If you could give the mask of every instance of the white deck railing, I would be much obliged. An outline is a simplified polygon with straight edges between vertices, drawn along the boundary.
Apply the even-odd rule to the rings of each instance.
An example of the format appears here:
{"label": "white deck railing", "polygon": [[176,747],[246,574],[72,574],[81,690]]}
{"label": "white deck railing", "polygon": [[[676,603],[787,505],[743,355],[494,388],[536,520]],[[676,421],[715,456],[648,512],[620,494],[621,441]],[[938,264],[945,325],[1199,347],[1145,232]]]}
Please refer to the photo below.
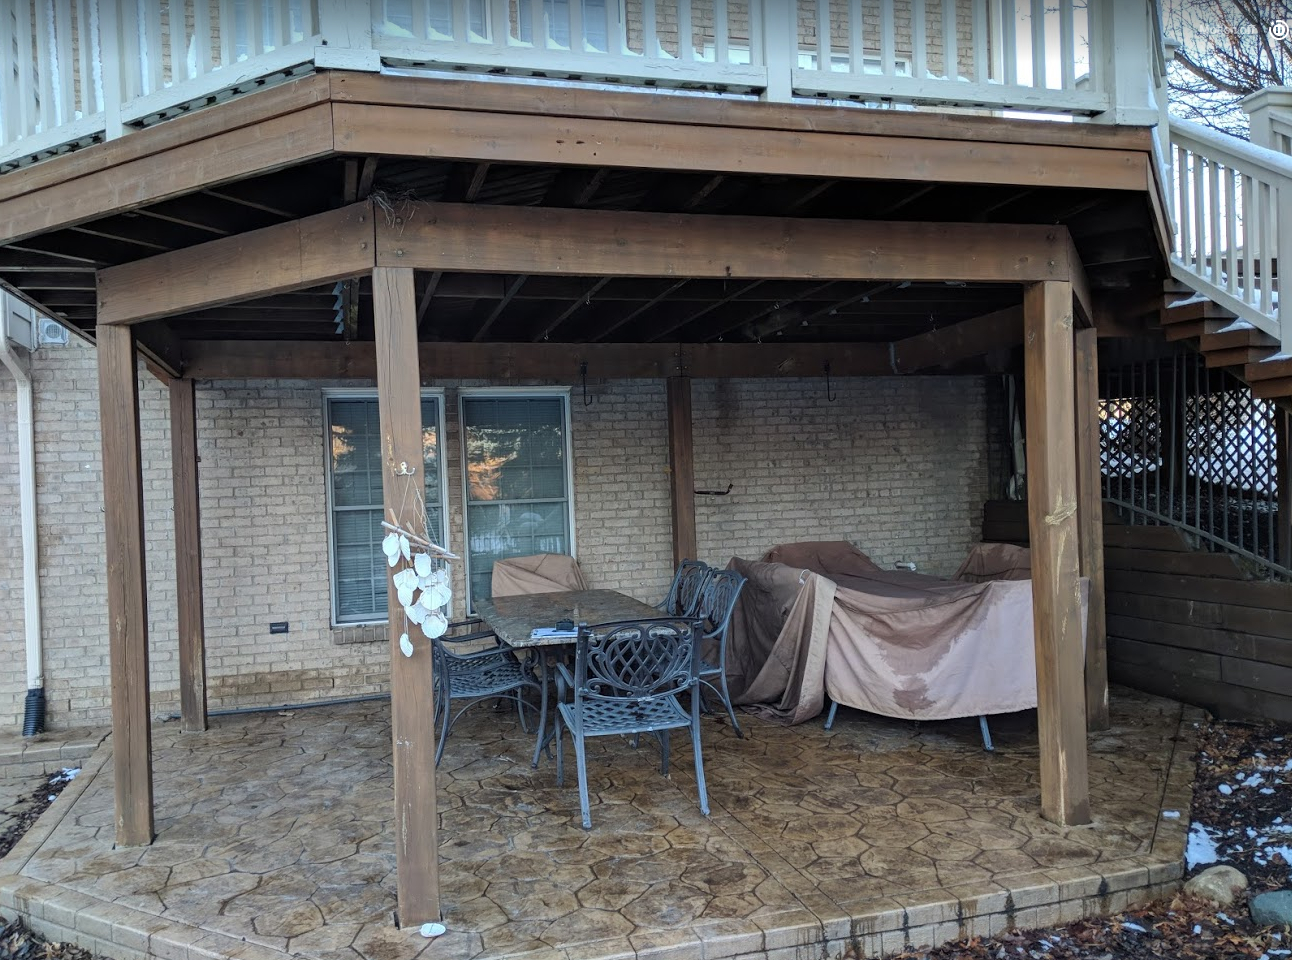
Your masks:
{"label": "white deck railing", "polygon": [[1292,325],[1281,327],[1276,265],[1292,262],[1292,158],[1190,122],[1171,119],[1169,180],[1166,186],[1174,220],[1173,275],[1208,298],[1281,341],[1283,353],[1292,352]]}
{"label": "white deck railing", "polygon": [[1153,0],[530,0],[0,0],[0,170],[121,133],[315,67],[358,69],[426,68],[706,90],[786,101],[799,97],[843,98],[878,104],[1041,112],[1152,125],[1153,52],[1158,37]]}

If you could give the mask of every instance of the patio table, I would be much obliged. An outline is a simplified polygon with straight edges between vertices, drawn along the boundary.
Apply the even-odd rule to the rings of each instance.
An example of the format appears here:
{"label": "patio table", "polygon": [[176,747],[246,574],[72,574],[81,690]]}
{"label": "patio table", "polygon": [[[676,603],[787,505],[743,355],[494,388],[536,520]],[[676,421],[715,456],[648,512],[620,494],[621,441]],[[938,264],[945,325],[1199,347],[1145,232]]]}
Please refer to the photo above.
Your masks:
{"label": "patio table", "polygon": [[505,596],[475,601],[476,613],[503,642],[517,650],[532,654],[539,666],[541,691],[540,720],[532,765],[536,768],[547,737],[548,691],[549,685],[548,654],[560,647],[574,645],[577,636],[532,636],[535,630],[554,628],[560,621],[570,621],[576,629],[580,623],[595,624],[627,620],[655,619],[664,615],[658,608],[617,591],[600,589]]}

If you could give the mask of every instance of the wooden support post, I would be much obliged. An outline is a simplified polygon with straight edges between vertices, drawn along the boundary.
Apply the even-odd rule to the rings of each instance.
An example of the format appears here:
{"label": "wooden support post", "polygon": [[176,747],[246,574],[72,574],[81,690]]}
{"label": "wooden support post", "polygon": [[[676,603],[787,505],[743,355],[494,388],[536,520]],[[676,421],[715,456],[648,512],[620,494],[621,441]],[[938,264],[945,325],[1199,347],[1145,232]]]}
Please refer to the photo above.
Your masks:
{"label": "wooden support post", "polygon": [[194,380],[188,378],[171,380],[169,385],[178,626],[181,730],[185,732],[203,732],[207,727],[207,710],[202,565]]}
{"label": "wooden support post", "polygon": [[[436,796],[434,755],[436,742],[432,696],[433,685],[432,650],[425,637],[415,630],[413,656],[404,656],[399,641],[405,625],[393,580],[388,589],[394,784],[399,924],[407,929],[440,917]],[[420,501],[424,496],[424,465],[414,279],[412,268],[375,268],[372,279],[384,504],[386,519],[425,535]]]}
{"label": "wooden support post", "polygon": [[116,844],[124,846],[146,845],[153,840],[153,803],[148,656],[148,626],[144,555],[143,504],[136,357],[133,332],[126,328],[97,330],[97,341],[107,568],[106,573],[115,783]]}
{"label": "wooden support post", "polygon": [[1277,561],[1284,566],[1292,566],[1292,441],[1292,416],[1280,406],[1274,406],[1273,411],[1276,441],[1277,525]]}
{"label": "wooden support post", "polygon": [[1024,292],[1027,474],[1037,685],[1042,815],[1063,826],[1089,822],[1083,649],[1081,640],[1077,510],[1074,401],[1075,397],[1072,290],[1066,281],[1030,283]]}
{"label": "wooden support post", "polygon": [[1075,330],[1075,400],[1079,551],[1080,573],[1089,580],[1087,627],[1085,637],[1085,678],[1087,723],[1090,730],[1103,730],[1109,727],[1109,706],[1107,669],[1102,502],[1102,483],[1098,381],[1097,331],[1093,326]]}
{"label": "wooden support post", "polygon": [[667,406],[671,507],[674,561],[675,566],[684,559],[697,559],[697,554],[694,487],[694,459],[692,425],[691,377],[675,376],[667,378]]}

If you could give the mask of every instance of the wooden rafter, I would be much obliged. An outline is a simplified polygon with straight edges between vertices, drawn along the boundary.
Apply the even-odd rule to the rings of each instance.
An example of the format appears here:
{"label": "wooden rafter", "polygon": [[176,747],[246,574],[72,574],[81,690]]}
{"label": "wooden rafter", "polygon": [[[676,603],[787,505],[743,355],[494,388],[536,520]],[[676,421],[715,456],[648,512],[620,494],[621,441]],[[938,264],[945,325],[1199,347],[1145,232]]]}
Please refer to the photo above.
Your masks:
{"label": "wooden rafter", "polygon": [[577,298],[549,321],[545,322],[542,328],[532,337],[535,342],[547,340],[556,333],[563,324],[579,310],[590,303],[592,298],[607,284],[614,278],[605,277],[597,280],[583,292],[581,296]]}
{"label": "wooden rafter", "polygon": [[479,326],[474,332],[472,338],[473,342],[479,342],[484,340],[491,328],[505,310],[527,279],[526,275],[519,275],[512,279],[502,299],[497,303]]}

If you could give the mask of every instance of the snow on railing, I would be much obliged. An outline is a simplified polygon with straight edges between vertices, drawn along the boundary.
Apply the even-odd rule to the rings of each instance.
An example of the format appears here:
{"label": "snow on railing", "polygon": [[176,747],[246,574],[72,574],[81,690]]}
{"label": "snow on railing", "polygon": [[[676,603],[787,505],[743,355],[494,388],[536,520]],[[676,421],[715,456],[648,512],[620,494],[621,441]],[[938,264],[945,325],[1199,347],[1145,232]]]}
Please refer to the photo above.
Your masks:
{"label": "snow on railing", "polygon": [[1292,347],[1292,323],[1285,330],[1280,321],[1276,264],[1292,261],[1292,158],[1190,122],[1172,118],[1170,122],[1171,180],[1166,185],[1174,220],[1173,275],[1202,294],[1281,341],[1285,353]]}

